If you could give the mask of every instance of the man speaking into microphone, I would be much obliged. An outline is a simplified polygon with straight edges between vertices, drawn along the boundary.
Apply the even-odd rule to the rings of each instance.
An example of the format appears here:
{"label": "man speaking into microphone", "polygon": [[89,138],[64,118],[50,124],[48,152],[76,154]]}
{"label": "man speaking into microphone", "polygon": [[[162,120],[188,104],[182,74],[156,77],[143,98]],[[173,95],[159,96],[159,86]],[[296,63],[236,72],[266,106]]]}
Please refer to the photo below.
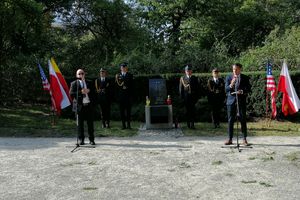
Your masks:
{"label": "man speaking into microphone", "polygon": [[[225,143],[225,145],[232,145],[233,131],[235,119],[239,120],[241,124],[241,130],[244,138],[243,145],[248,145],[247,139],[247,135],[246,112],[246,98],[248,93],[251,92],[251,86],[249,81],[249,77],[241,73],[242,65],[239,63],[235,63],[237,64],[232,65],[232,69],[233,73],[227,76],[225,83],[225,88],[227,99],[226,103],[227,107],[228,123],[228,139]],[[236,117],[237,115],[238,113],[238,117]]]}
{"label": "man speaking into microphone", "polygon": [[85,73],[83,69],[78,69],[76,72],[76,76],[77,80],[76,80],[71,83],[70,91],[70,95],[74,101],[75,98],[77,109],[76,107],[76,112],[78,116],[77,122],[78,134],[78,138],[80,142],[80,145],[85,145],[84,141],[85,137],[84,132],[84,123],[85,119],[87,121],[89,140],[91,145],[95,145],[94,136],[93,112],[94,96],[94,92],[93,94],[94,89],[92,88],[93,84],[85,79]]}

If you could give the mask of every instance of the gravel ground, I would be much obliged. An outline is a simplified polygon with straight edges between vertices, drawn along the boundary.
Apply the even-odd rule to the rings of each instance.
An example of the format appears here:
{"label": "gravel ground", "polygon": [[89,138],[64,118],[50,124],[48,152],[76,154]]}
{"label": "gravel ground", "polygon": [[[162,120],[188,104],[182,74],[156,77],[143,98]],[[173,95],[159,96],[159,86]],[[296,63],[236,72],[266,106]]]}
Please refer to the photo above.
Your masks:
{"label": "gravel ground", "polygon": [[0,138],[0,199],[28,199],[32,200],[51,199],[137,199],[201,199],[205,200],[228,199],[255,199],[259,200],[300,199],[300,137],[250,137],[249,142],[253,144],[251,149],[243,149],[241,153],[235,149],[221,148],[225,137],[182,137],[181,131],[148,131],[142,130],[139,136],[127,138],[96,138],[96,148],[79,148],[73,153],[69,153],[75,146],[75,138]]}

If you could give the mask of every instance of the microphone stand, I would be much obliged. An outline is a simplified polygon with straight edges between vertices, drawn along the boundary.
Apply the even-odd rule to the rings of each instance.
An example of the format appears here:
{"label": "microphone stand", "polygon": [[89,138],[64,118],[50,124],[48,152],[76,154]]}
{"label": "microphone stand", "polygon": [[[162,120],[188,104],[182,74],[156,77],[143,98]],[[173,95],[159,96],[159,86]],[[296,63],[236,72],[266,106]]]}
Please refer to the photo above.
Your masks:
{"label": "microphone stand", "polygon": [[239,143],[239,127],[238,125],[240,121],[241,123],[240,116],[239,100],[238,93],[240,92],[236,86],[235,88],[235,92],[232,92],[231,95],[235,94],[236,102],[236,133],[237,139],[236,137],[237,144],[234,146],[222,146],[222,148],[237,148],[238,152],[241,152],[241,149],[239,148],[252,148],[252,146],[243,146],[241,147]]}
{"label": "microphone stand", "polygon": [[[78,101],[79,85],[79,80],[76,80],[77,88],[76,98],[76,102],[77,102],[75,114],[76,118],[76,120],[77,134],[79,131],[79,123],[78,108]],[[77,141],[75,145],[76,145],[74,149],[70,151],[72,152],[71,153],[75,152],[76,149],[80,147],[91,148],[95,148],[95,146],[83,146],[79,144],[78,135],[77,137]]]}
{"label": "microphone stand", "polygon": [[238,93],[237,88],[235,88],[236,102],[236,132],[237,140],[237,144],[235,148],[237,148],[238,151],[241,152],[240,148],[239,139],[239,129],[238,125],[240,121],[240,117],[239,102]]}

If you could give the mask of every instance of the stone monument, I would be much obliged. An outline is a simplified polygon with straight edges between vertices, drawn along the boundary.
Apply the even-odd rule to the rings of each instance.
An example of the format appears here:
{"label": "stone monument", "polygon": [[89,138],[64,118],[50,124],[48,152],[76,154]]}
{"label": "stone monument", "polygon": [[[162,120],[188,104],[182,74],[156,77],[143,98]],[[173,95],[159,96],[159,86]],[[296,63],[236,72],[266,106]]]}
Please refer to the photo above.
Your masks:
{"label": "stone monument", "polygon": [[173,122],[172,105],[167,105],[166,101],[167,97],[166,81],[165,80],[160,78],[161,79],[149,79],[149,93],[150,105],[146,105],[145,107],[146,129],[172,128],[173,126]]}

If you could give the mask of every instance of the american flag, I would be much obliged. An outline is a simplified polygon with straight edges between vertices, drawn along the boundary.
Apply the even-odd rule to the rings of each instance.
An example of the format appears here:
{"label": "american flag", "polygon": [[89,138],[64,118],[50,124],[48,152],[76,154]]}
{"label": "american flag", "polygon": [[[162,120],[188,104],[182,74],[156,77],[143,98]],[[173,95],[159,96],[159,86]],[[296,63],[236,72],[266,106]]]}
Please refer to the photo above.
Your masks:
{"label": "american flag", "polygon": [[266,88],[267,91],[271,91],[271,98],[272,114],[272,118],[275,118],[277,114],[276,101],[276,85],[275,80],[272,74],[272,66],[270,62],[269,63],[268,61],[267,66]]}
{"label": "american flag", "polygon": [[272,67],[271,63],[268,62],[267,67],[267,78],[266,76],[267,80],[266,87],[267,91],[275,91],[276,89],[275,79],[274,78],[272,74]]}
{"label": "american flag", "polygon": [[43,89],[46,91],[50,91],[50,85],[46,76],[40,64],[38,64],[38,65],[40,72],[41,77],[43,86]]}

